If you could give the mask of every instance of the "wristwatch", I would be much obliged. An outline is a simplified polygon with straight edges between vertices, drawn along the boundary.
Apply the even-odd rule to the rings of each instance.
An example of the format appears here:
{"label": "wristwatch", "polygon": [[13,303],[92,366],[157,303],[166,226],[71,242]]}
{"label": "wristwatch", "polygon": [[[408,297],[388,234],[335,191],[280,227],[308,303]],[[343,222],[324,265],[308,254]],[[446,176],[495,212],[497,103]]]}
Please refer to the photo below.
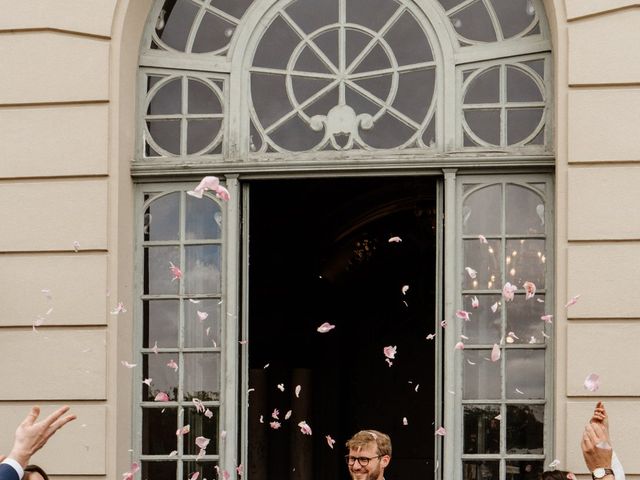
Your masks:
{"label": "wristwatch", "polygon": [[613,470],[609,468],[604,468],[600,467],[591,472],[592,474],[592,479],[595,480],[604,478],[607,475],[612,475],[613,477],[614,473]]}

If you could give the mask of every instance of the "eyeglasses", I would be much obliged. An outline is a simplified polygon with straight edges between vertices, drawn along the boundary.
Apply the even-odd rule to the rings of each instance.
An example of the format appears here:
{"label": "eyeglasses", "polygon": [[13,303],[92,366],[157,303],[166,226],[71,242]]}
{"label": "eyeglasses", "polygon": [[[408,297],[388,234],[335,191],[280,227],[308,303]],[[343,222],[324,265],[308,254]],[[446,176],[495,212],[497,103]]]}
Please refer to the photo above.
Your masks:
{"label": "eyeglasses", "polygon": [[357,460],[359,464],[364,467],[368,465],[371,460],[382,457],[384,455],[379,455],[372,457],[356,457],[348,455],[347,456],[346,454],[345,459],[348,465],[350,466],[354,465]]}

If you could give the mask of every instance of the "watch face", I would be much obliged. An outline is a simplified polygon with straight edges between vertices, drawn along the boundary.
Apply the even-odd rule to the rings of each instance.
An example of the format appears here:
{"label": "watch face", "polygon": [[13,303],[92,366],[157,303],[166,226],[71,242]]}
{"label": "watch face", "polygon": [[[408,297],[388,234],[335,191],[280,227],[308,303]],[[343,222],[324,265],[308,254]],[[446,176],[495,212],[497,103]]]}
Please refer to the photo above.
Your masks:
{"label": "watch face", "polygon": [[602,478],[604,477],[606,473],[604,468],[597,468],[592,472],[594,477],[598,479]]}

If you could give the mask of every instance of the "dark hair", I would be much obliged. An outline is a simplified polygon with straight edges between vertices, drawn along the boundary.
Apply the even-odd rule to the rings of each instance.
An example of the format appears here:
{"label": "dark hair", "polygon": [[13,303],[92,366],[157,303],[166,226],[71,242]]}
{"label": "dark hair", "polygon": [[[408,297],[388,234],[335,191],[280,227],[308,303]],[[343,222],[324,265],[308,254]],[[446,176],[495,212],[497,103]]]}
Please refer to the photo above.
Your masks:
{"label": "dark hair", "polygon": [[39,466],[37,465],[27,465],[24,469],[25,474],[26,473],[33,472],[39,473],[44,479],[45,480],[49,480],[49,478],[45,471]]}
{"label": "dark hair", "polygon": [[541,480],[566,480],[569,478],[575,478],[572,474],[569,476],[571,472],[556,470],[551,471],[546,471],[542,473]]}

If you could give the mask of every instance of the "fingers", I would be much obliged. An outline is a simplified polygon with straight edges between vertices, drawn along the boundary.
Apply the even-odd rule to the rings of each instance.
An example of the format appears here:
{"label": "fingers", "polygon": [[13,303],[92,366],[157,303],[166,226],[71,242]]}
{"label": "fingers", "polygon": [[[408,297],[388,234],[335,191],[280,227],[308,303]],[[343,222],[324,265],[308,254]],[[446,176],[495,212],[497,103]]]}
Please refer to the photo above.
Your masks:
{"label": "fingers", "polygon": [[68,423],[76,419],[76,415],[72,415],[74,414],[59,419],[49,426],[52,435],[54,433]]}
{"label": "fingers", "polygon": [[37,406],[33,406],[28,414],[21,424],[21,425],[26,426],[30,426],[34,424],[38,417],[40,413],[40,408]]}
{"label": "fingers", "polygon": [[58,419],[68,411],[70,407],[68,406],[63,406],[58,409],[51,414],[44,420],[42,422],[45,427],[49,427],[53,425]]}

